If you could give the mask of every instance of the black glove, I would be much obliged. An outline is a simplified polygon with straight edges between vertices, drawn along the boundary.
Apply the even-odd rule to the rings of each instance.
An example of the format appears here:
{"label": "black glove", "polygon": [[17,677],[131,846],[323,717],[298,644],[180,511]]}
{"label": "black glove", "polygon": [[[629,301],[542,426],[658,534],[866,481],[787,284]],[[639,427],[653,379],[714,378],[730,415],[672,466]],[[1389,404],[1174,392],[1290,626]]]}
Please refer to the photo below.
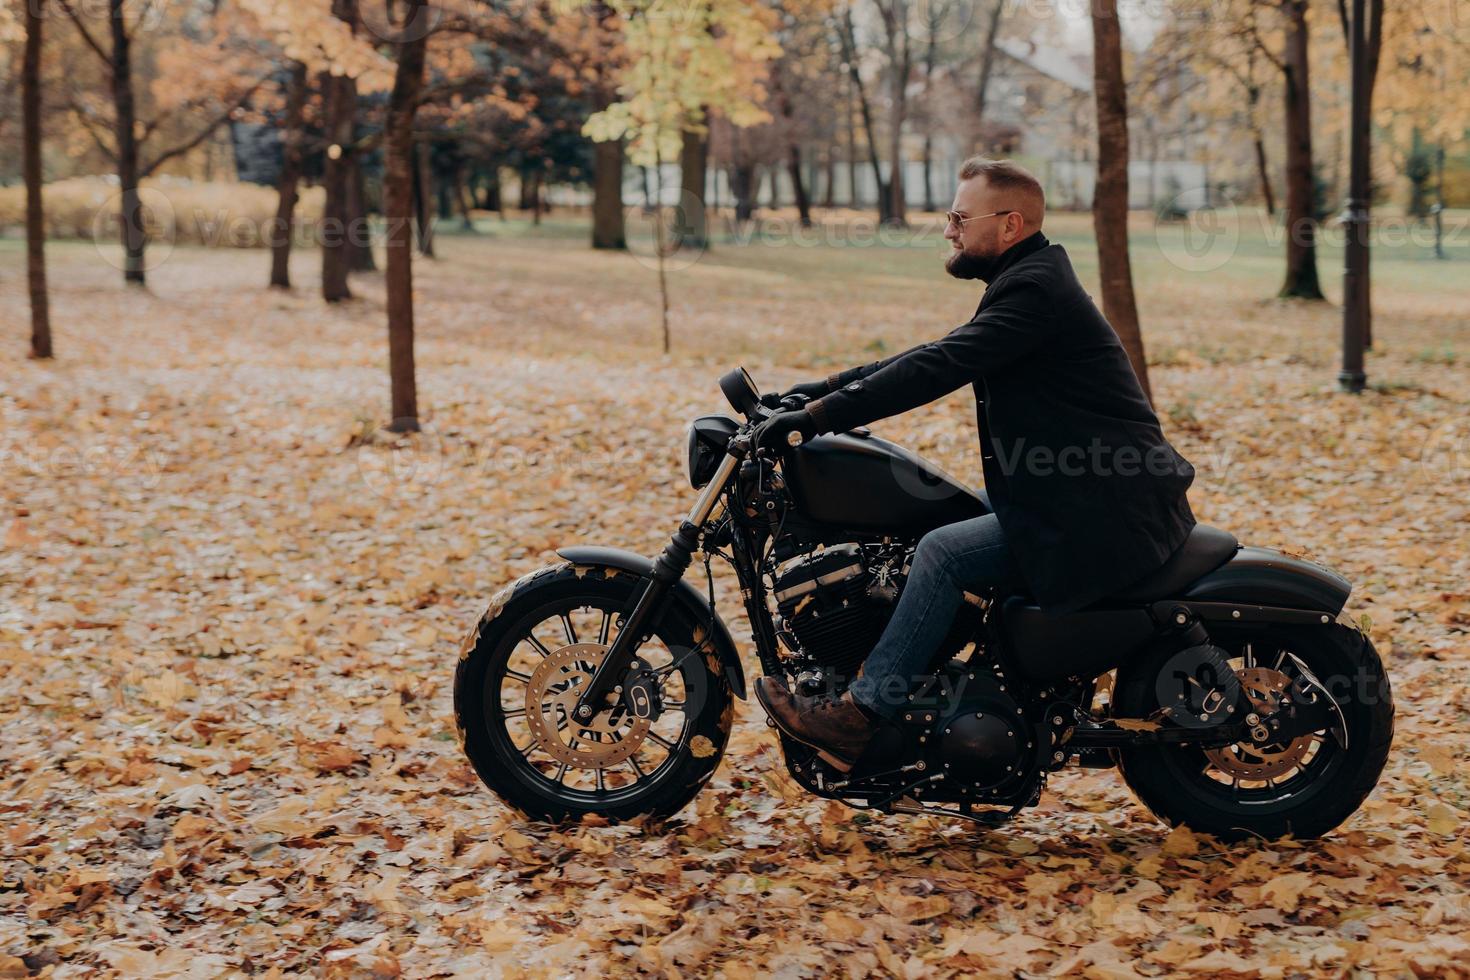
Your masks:
{"label": "black glove", "polygon": [[806,408],[792,411],[784,411],[772,416],[757,426],[753,435],[754,446],[761,448],[770,448],[781,451],[808,441],[817,434],[817,425]]}
{"label": "black glove", "polygon": [[794,395],[800,395],[811,401],[822,397],[832,391],[825,379],[820,381],[799,384],[785,392],[779,394],[773,393],[768,393],[761,396],[761,401],[764,406],[770,409],[781,409],[783,400]]}

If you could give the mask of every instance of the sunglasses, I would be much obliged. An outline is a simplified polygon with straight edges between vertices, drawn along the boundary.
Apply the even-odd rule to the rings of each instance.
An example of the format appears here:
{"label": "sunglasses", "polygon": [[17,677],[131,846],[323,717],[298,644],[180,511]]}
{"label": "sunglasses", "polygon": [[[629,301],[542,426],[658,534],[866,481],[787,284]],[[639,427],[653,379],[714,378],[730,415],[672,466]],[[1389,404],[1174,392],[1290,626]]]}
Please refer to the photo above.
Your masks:
{"label": "sunglasses", "polygon": [[1003,210],[980,215],[970,216],[965,216],[961,212],[953,211],[946,212],[947,223],[956,227],[962,227],[966,222],[983,218],[1014,213],[1019,213],[1013,210]]}

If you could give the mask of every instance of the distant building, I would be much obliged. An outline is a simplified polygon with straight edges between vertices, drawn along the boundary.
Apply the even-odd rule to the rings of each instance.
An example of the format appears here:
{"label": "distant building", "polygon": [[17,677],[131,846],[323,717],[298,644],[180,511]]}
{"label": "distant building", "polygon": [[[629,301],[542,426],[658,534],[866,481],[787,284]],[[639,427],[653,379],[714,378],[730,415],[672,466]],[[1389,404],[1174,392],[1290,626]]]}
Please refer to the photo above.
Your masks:
{"label": "distant building", "polygon": [[[905,197],[911,209],[925,206],[924,146],[926,131],[930,141],[929,177],[932,202],[939,210],[948,207],[955,174],[963,160],[975,153],[1012,159],[1031,169],[1044,184],[1052,209],[1090,209],[1096,176],[1095,119],[1090,56],[1055,45],[1002,38],[998,43],[983,115],[976,112],[976,69],[969,63],[959,72],[947,67],[936,71],[932,90],[926,94],[922,78],[911,84],[910,99],[916,115],[905,137]],[[1185,211],[1208,205],[1208,166],[1172,148],[1164,153],[1163,140],[1149,137],[1149,121],[1134,120],[1130,128],[1130,206],[1150,210],[1169,202]],[[875,208],[878,187],[865,157],[857,169],[856,195],[850,189],[846,164],[834,168],[834,201]],[[824,174],[814,168],[812,200],[825,199]],[[781,203],[789,204],[793,198],[784,173],[776,175]],[[729,201],[728,190],[721,182],[720,199]],[[877,121],[880,139],[884,139],[885,121]]]}

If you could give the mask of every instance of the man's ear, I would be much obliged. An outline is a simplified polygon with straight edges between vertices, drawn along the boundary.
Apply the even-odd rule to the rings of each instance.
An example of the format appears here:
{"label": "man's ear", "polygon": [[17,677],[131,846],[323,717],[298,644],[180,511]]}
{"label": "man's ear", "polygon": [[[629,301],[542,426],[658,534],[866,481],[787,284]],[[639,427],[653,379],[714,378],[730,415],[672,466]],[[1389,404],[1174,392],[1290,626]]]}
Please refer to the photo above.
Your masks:
{"label": "man's ear", "polygon": [[1024,229],[1025,225],[1025,218],[1019,211],[1012,211],[1005,215],[1006,229],[1009,237],[1015,240],[1019,240]]}

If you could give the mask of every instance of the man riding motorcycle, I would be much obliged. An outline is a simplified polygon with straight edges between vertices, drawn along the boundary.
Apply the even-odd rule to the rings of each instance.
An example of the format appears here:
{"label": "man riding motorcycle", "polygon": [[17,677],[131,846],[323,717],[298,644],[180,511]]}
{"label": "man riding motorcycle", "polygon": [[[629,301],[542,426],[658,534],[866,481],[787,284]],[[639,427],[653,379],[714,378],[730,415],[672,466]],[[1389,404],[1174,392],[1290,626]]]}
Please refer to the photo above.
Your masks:
{"label": "man riding motorcycle", "polygon": [[840,697],[795,695],[777,677],[763,677],[755,689],[772,720],[791,737],[819,749],[824,759],[845,772],[858,757],[879,725],[894,718],[928,668],[966,592],[992,586],[1028,591],[1048,614],[1074,611],[1153,573],[1181,546],[1196,523],[1185,494],[1195,470],[1166,440],[1117,335],[1081,285],[1063,248],[1043,236],[1044,192],[1036,178],[1014,163],[974,158],[964,163],[944,234],[953,249],[945,264],[949,275],[988,283],[973,319],[940,338],[879,361],[791,390],[810,399],[802,408],[778,413],[763,423],[756,437],[762,445],[796,444],[819,434],[845,431],[922,406],[969,383],[974,388],[985,485],[993,513],[936,529],[920,540],[899,605],[859,676]]}

